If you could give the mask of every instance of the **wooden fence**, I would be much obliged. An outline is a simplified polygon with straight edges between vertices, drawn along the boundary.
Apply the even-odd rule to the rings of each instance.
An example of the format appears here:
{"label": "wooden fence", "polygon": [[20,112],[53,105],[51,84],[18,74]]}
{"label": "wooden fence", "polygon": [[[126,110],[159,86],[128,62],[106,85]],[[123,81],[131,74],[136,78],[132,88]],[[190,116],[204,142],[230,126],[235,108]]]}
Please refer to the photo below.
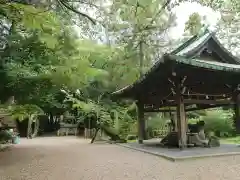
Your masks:
{"label": "wooden fence", "polygon": [[152,130],[151,135],[153,138],[162,138],[166,136],[169,132],[169,129],[168,128],[165,128],[161,129],[156,129]]}

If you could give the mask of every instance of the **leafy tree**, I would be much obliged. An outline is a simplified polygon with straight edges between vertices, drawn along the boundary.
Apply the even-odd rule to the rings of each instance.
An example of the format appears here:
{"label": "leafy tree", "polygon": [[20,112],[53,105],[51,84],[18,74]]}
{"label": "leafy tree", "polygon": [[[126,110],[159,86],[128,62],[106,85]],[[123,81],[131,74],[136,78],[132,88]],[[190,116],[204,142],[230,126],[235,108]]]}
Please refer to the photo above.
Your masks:
{"label": "leafy tree", "polygon": [[201,18],[198,13],[193,13],[189,18],[189,19],[185,25],[185,31],[188,30],[189,30],[190,34],[194,35],[198,34],[202,27]]}
{"label": "leafy tree", "polygon": [[[124,58],[136,65],[135,66],[134,70],[138,71],[138,74],[136,74],[136,78],[140,77],[139,76],[139,71],[144,72],[149,68],[149,66],[155,58],[161,51],[160,49],[166,45],[165,41],[166,37],[164,34],[169,26],[172,25],[173,18],[167,8],[170,6],[170,1],[156,0],[158,1],[135,0],[137,1],[123,1],[115,1],[108,7],[108,11],[102,20],[102,23],[107,30],[109,39],[111,43],[122,45],[124,48],[126,53]],[[131,66],[132,71],[134,66]]]}
{"label": "leafy tree", "polygon": [[[110,93],[137,80],[141,72],[145,72],[162,52],[170,44],[165,33],[170,26],[174,25],[174,17],[171,13],[172,2],[160,0],[155,1],[139,0],[113,0],[111,5],[106,6],[96,1],[60,1],[37,2],[33,1],[10,2],[4,1],[0,5],[0,13],[2,33],[0,36],[2,47],[0,54],[1,60],[1,83],[0,90],[2,102],[6,101],[10,96],[14,96],[17,104],[10,106],[19,114],[30,109],[29,107],[38,107],[42,112],[55,114],[74,109],[78,109],[78,115],[83,116],[93,111],[97,113],[101,120],[118,128],[119,132],[125,135],[136,126],[136,107],[134,103],[127,101],[112,101]],[[196,33],[200,27],[200,17],[194,13],[185,29],[190,29],[191,33]],[[91,8],[99,10],[100,17],[93,18],[83,12]],[[75,23],[81,25],[80,29],[83,35],[80,39],[72,26]],[[97,38],[103,34],[107,40],[105,45],[97,43]],[[82,37],[86,35],[92,37],[88,39]],[[104,29],[104,33],[97,32]]]}

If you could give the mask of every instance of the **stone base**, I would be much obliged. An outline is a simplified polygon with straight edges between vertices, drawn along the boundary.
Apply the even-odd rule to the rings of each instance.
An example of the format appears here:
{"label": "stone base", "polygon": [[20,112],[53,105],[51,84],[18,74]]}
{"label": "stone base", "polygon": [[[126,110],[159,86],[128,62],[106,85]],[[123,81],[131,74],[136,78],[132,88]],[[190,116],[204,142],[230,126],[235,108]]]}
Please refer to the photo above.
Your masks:
{"label": "stone base", "polygon": [[178,148],[173,148],[161,147],[160,143],[144,141],[144,143],[142,144],[138,144],[137,142],[124,144],[117,144],[121,146],[132,149],[146,153],[158,156],[172,161],[176,161],[192,159],[203,158],[212,157],[227,156],[240,155],[240,148],[238,145],[228,144],[223,144],[219,147],[214,147],[210,148],[204,147],[206,148],[200,147],[195,147],[187,148],[183,150],[181,150]]}

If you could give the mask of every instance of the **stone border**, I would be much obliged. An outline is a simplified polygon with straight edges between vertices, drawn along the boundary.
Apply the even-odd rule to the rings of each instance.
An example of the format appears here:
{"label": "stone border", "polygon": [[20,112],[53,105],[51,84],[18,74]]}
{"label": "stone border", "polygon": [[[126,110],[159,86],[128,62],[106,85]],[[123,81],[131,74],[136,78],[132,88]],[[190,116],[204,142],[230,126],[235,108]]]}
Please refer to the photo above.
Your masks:
{"label": "stone border", "polygon": [[211,157],[217,157],[240,155],[240,152],[234,152],[224,153],[208,154],[204,155],[188,156],[178,157],[165,155],[161,153],[157,152],[153,152],[143,149],[135,147],[130,146],[125,144],[121,144],[117,143],[118,146],[124,147],[130,149],[131,149],[142,152],[153,155],[164,158],[165,159],[169,160],[173,162],[180,161],[188,160],[201,159]]}

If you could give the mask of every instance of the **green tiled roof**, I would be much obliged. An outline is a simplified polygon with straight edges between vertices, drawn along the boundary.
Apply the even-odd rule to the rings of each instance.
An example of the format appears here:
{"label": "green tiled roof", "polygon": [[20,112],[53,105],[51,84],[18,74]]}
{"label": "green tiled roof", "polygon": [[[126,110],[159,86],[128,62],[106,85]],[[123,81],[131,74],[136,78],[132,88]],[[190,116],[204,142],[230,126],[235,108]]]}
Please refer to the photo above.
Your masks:
{"label": "green tiled roof", "polygon": [[164,62],[158,62],[141,78],[136,81],[132,84],[121,89],[113,93],[114,94],[120,94],[127,91],[131,90],[141,83],[148,79],[150,74],[155,73],[162,72],[160,71],[162,70],[158,71],[158,67],[162,67],[162,68],[166,67],[170,65],[171,67],[171,64],[168,64],[169,62],[172,63],[171,62],[179,64],[190,65],[192,67],[194,67],[219,71],[236,73],[236,74],[240,75],[240,65],[224,63],[212,61],[208,61],[200,59],[188,59],[182,56],[170,55],[165,55],[164,58]]}
{"label": "green tiled roof", "polygon": [[190,58],[197,57],[195,56],[197,52],[201,51],[204,46],[210,46],[210,49],[214,50],[222,59],[219,59],[219,61],[229,63],[236,64],[240,64],[240,59],[237,57],[236,57],[223,46],[220,42],[215,35],[215,32],[210,32],[207,28],[206,31],[197,35],[194,36],[180,46],[178,48],[171,52],[169,54],[181,56],[186,56],[184,57]]}
{"label": "green tiled roof", "polygon": [[181,56],[178,56],[170,55],[170,59],[179,63],[187,64],[198,67],[203,68],[205,68],[215,70],[223,71],[238,72],[240,73],[240,65],[233,64],[221,63],[222,62],[209,61],[198,59],[188,59]]}
{"label": "green tiled roof", "polygon": [[[240,60],[236,57],[235,57],[226,49],[223,46],[217,39],[213,33],[207,30],[202,34],[196,35],[184,43],[179,47],[173,51],[161,57],[161,60],[157,61],[150,70],[139,79],[132,84],[121,89],[112,94],[122,94],[127,93],[132,95],[135,90],[142,87],[138,85],[140,85],[144,82],[149,80],[149,77],[151,80],[152,75],[157,74],[161,76],[165,73],[168,73],[164,70],[168,69],[169,71],[169,67],[175,64],[189,65],[193,68],[195,67],[205,69],[234,73],[236,74],[237,79],[240,74]],[[193,58],[200,51],[206,46],[210,46],[222,59],[221,62],[211,61],[201,59]]]}
{"label": "green tiled roof", "polygon": [[206,41],[211,37],[211,34],[210,33],[206,33],[206,34],[199,37],[193,42],[177,53],[175,54],[178,55],[182,56],[184,55],[196,48],[200,45],[204,43]]}

